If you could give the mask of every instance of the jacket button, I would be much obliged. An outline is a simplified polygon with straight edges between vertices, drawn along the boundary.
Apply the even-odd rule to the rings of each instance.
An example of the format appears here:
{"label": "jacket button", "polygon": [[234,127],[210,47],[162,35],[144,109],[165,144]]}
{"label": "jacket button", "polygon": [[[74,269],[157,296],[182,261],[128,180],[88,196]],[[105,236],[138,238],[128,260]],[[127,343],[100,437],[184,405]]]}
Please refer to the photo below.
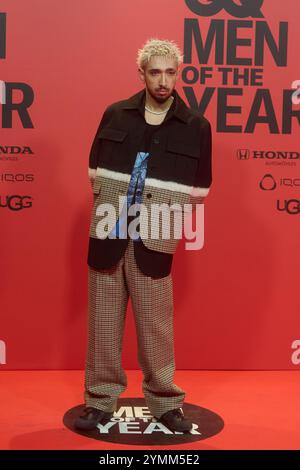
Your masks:
{"label": "jacket button", "polygon": [[152,194],[151,193],[147,193],[147,197],[149,200],[152,196]]}

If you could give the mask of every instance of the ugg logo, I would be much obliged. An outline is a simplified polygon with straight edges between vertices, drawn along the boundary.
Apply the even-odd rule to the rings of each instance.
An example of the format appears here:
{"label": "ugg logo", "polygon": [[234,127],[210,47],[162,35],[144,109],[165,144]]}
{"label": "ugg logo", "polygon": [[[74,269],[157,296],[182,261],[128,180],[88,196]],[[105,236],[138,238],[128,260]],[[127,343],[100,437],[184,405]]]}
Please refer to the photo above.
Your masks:
{"label": "ugg logo", "polygon": [[263,18],[264,16],[261,11],[261,8],[264,0],[197,0],[185,0],[186,4],[192,12],[200,16],[212,16],[224,9],[231,15],[238,18],[244,18],[248,17],[259,18]]}

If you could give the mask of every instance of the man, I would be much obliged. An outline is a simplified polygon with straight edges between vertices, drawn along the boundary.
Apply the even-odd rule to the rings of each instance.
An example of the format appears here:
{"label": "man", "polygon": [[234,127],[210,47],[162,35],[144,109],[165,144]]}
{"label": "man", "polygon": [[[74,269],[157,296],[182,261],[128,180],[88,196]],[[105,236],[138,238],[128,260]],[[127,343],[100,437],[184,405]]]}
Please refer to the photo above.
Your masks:
{"label": "man", "polygon": [[[144,377],[142,388],[149,411],[159,421],[173,431],[189,432],[193,423],[184,415],[182,407],[186,392],[172,382],[175,370],[173,333],[173,298],[171,268],[173,256],[179,241],[175,233],[174,220],[182,220],[187,207],[195,208],[208,194],[212,179],[211,172],[211,127],[209,121],[196,110],[188,108],[174,88],[182,59],[179,49],[173,41],[149,39],[139,51],[137,61],[140,77],[146,87],[128,99],[114,103],[106,108],[95,136],[89,156],[89,174],[93,188],[94,200],[91,219],[88,256],[89,274],[89,312],[88,345],[85,376],[85,409],[83,415],[76,419],[75,426],[80,429],[89,430],[108,420],[116,409],[117,397],[127,388],[127,378],[121,363],[122,342],[128,298],[131,297],[136,326],[138,343],[138,358]],[[157,203],[164,206],[162,212],[167,215],[172,226],[171,232],[167,238],[162,234],[165,223],[161,224],[160,213],[146,217]],[[138,216],[132,221],[130,210],[134,207],[140,209],[133,214]]]}

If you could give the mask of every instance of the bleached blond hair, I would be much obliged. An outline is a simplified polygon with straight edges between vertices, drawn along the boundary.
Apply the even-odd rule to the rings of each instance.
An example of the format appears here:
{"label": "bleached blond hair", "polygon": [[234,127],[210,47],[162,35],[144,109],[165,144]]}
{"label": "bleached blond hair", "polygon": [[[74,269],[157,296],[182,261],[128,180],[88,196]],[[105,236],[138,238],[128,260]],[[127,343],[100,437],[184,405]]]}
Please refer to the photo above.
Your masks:
{"label": "bleached blond hair", "polygon": [[171,40],[162,40],[155,38],[149,38],[146,42],[138,52],[136,63],[137,63],[138,67],[144,70],[146,65],[150,60],[152,56],[167,56],[175,59],[177,63],[177,68],[183,61],[183,56],[179,48],[175,42]]}

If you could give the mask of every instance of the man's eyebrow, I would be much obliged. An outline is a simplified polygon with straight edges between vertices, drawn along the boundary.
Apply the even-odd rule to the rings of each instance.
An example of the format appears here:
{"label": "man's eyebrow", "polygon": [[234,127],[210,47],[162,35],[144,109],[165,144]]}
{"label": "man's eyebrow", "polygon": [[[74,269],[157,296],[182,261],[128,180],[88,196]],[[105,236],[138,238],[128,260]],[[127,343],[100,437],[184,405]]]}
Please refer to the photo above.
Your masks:
{"label": "man's eyebrow", "polygon": [[[161,69],[158,69],[152,68],[148,70],[151,72],[152,71],[159,71],[160,73]],[[169,68],[167,68],[166,71],[175,71],[176,69],[171,67]]]}

